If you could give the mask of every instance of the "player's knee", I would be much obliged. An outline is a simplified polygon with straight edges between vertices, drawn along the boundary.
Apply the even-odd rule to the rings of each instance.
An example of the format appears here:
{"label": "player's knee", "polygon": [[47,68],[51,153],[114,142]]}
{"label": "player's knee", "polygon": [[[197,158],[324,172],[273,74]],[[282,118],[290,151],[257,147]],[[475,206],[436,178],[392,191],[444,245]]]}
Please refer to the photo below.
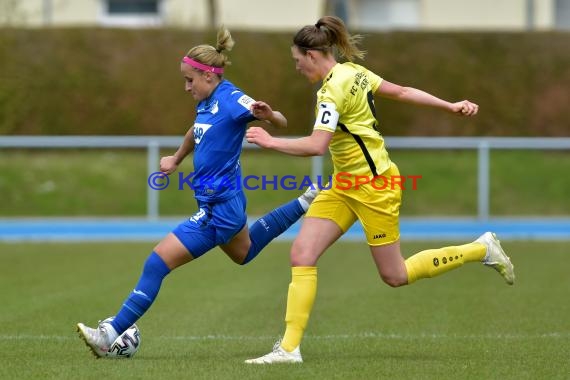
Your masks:
{"label": "player's knee", "polygon": [[314,266],[318,257],[305,243],[296,241],[293,244],[291,250],[291,266]]}
{"label": "player's knee", "polygon": [[407,276],[403,276],[399,274],[395,273],[380,273],[381,279],[382,277],[383,282],[392,287],[398,287],[406,285],[408,281]]}
{"label": "player's knee", "polygon": [[260,252],[259,250],[254,249],[253,250],[251,246],[248,250],[244,250],[238,254],[238,256],[231,257],[235,264],[241,265],[245,265],[248,264],[255,259]]}
{"label": "player's knee", "polygon": [[240,253],[236,256],[231,257],[234,263],[235,263],[242,266],[250,263],[257,255],[257,253],[250,251],[245,251]]}
{"label": "player's knee", "polygon": [[246,245],[239,247],[235,247],[230,250],[225,250],[225,252],[235,264],[241,265],[245,265],[252,261],[256,257],[259,252],[254,249],[252,249],[251,245]]}

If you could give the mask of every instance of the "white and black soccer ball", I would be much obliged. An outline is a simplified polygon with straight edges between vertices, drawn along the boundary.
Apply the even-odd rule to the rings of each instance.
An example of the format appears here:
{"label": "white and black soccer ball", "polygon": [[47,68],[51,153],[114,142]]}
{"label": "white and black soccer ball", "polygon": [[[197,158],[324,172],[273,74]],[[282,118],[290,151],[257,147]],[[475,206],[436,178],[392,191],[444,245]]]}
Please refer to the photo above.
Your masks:
{"label": "white and black soccer ball", "polygon": [[[141,342],[141,337],[140,332],[136,324],[134,324],[124,332],[112,343],[106,356],[110,358],[131,358],[139,350]],[[112,321],[115,317],[110,317],[102,321],[108,323]]]}

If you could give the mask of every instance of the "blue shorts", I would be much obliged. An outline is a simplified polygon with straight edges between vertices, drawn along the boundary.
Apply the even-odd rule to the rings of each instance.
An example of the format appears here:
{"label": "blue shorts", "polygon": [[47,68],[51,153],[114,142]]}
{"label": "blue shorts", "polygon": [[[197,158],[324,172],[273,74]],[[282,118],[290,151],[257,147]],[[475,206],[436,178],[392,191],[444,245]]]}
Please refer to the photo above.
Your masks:
{"label": "blue shorts", "polygon": [[198,204],[199,210],[192,216],[177,226],[172,232],[182,243],[188,250],[193,258],[198,258],[216,246],[228,243],[237,233],[241,231],[246,224],[247,220],[246,209],[246,198],[244,192],[239,192],[235,197],[221,202],[209,203],[198,200]]}

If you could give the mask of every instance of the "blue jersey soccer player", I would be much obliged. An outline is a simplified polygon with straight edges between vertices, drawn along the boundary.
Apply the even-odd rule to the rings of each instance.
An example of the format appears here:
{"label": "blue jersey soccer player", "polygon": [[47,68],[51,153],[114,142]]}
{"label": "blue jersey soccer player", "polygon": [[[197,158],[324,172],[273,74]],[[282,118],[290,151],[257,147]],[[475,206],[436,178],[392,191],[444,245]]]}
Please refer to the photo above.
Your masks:
{"label": "blue jersey soccer player", "polygon": [[172,270],[201,256],[218,245],[234,262],[242,265],[251,261],[267,244],[297,221],[305,213],[316,194],[316,189],[310,187],[305,194],[263,216],[248,229],[246,211],[246,199],[241,186],[235,186],[241,177],[240,158],[246,125],[253,120],[263,120],[280,127],[286,126],[287,122],[281,113],[272,110],[266,103],[256,102],[222,77],[224,66],[229,63],[222,51],[231,49],[233,41],[229,31],[223,27],[218,34],[217,47],[201,45],[192,48],[181,61],[181,71],[186,83],[185,88],[197,102],[195,123],[186,134],[182,144],[173,156],[163,157],[160,162],[161,171],[166,175],[173,173],[184,158],[194,150],[194,174],[192,182],[199,209],[193,216],[179,225],[158,244],[146,261],[139,281],[111,322],[100,323],[97,328],[90,328],[81,323],[77,325],[80,336],[98,357],[104,357],[113,341],[139,319],[150,307],[158,294],[162,281]]}
{"label": "blue jersey soccer player", "polygon": [[[471,116],[477,114],[478,106],[467,100],[451,103],[417,89],[397,85],[384,80],[364,67],[350,62],[355,57],[362,58],[364,53],[357,48],[358,36],[350,36],[343,22],[337,17],[325,16],[314,25],[305,26],[296,34],[291,50],[297,69],[312,83],[323,81],[317,93],[316,118],[313,134],[299,139],[274,138],[261,128],[254,127],[247,130],[246,137],[250,142],[291,155],[321,155],[329,148],[335,171],[332,186],[320,192],[310,207],[291,249],[292,279],[289,287],[286,315],[286,330],[282,341],[267,355],[245,361],[254,364],[303,362],[299,348],[316,295],[317,277],[316,263],[325,250],[344,234],[356,220],[361,221],[374,262],[383,281],[394,287],[410,284],[419,279],[433,277],[460,266],[466,262],[481,262],[497,270],[510,285],[515,281],[513,267],[494,234],[487,232],[474,242],[462,245],[422,251],[404,260],[400,252],[399,211],[401,200],[401,188],[392,186],[379,190],[373,179],[380,176],[400,178],[397,166],[390,160],[377,125],[374,103],[374,94],[409,103],[435,107],[458,115]],[[348,189],[336,182],[339,173],[346,173],[358,178],[353,186]],[[333,51],[338,51],[348,62],[338,64]]]}

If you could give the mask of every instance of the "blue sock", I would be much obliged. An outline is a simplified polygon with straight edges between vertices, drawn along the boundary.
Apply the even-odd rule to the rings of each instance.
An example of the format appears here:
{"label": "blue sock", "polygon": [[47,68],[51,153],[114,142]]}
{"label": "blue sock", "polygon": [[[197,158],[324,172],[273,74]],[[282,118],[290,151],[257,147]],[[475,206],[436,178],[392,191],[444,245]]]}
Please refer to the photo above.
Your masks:
{"label": "blue sock", "polygon": [[154,301],[160,289],[161,284],[164,278],[170,271],[160,256],[153,251],[146,261],[144,265],[143,271],[138,283],[124,303],[122,307],[111,323],[112,326],[119,335],[128,329],[132,325],[147,311]]}
{"label": "blue sock", "polygon": [[251,245],[247,255],[241,265],[244,265],[254,259],[265,246],[275,238],[281,234],[297,221],[305,212],[297,199],[295,199],[280,207],[275,209],[268,214],[257,220],[249,229],[249,233]]}

